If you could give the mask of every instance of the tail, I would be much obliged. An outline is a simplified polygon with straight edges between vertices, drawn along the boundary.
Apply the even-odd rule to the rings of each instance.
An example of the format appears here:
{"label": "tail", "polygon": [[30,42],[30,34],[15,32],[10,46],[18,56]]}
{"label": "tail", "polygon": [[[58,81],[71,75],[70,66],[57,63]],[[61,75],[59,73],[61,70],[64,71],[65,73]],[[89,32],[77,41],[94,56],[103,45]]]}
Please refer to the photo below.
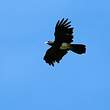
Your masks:
{"label": "tail", "polygon": [[82,44],[71,44],[71,49],[70,50],[78,54],[84,54],[86,51],[86,46]]}

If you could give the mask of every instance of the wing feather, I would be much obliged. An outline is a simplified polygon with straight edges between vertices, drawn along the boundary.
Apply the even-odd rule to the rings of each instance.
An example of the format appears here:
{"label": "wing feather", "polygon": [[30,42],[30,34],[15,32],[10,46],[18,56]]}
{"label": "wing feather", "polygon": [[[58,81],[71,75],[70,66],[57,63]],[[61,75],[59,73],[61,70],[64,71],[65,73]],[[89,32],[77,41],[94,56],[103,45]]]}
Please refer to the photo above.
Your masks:
{"label": "wing feather", "polygon": [[44,57],[44,59],[46,62],[47,63],[50,65],[54,66],[54,64],[55,62],[59,63],[59,62],[62,58],[67,52],[66,50],[62,50],[52,47],[48,49]]}
{"label": "wing feather", "polygon": [[[67,24],[68,18],[63,22],[63,26],[65,24]],[[68,21],[68,23],[69,23],[69,22]]]}
{"label": "wing feather", "polygon": [[59,45],[60,47],[63,42],[70,43],[74,40],[72,40],[73,38],[73,34],[72,36],[73,30],[73,26],[72,28],[70,24],[71,22],[67,20],[69,19],[64,20],[64,18],[60,21],[59,19],[55,27],[55,34],[54,32],[55,38],[55,42],[59,48]]}

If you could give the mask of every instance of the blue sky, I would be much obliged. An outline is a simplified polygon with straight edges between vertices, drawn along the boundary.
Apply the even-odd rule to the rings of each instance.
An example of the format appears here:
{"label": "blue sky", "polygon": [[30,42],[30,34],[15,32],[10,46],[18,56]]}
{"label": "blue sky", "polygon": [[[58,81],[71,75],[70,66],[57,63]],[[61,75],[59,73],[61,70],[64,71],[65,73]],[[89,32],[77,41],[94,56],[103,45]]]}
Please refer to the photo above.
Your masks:
{"label": "blue sky", "polygon": [[[110,110],[110,48],[109,44],[110,38],[110,5],[109,7],[110,1],[108,0],[57,0],[18,0],[2,0],[0,3],[0,110]],[[46,41],[54,38],[54,28],[56,23],[58,19],[68,18],[72,21],[72,25],[75,29],[74,38],[74,43],[83,43],[87,45],[87,54],[80,56],[75,54],[71,52],[64,57],[60,64],[56,64],[54,68],[50,66],[43,61],[43,57],[46,51],[49,47],[43,43]]]}

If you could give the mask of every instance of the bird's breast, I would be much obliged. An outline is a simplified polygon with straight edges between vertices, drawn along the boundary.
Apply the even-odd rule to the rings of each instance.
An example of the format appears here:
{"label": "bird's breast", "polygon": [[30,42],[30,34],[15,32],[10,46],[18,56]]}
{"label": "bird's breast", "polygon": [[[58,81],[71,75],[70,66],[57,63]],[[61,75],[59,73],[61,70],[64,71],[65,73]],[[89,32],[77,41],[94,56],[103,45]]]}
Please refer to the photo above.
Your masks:
{"label": "bird's breast", "polygon": [[61,51],[62,50],[70,49],[71,45],[72,44],[66,43],[62,43],[62,45],[60,47]]}

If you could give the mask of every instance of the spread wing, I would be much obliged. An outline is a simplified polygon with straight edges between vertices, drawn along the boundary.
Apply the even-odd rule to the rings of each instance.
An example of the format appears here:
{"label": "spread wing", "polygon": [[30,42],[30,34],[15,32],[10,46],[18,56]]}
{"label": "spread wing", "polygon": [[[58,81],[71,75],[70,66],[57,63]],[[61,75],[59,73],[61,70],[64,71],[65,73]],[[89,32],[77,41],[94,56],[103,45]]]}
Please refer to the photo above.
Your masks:
{"label": "spread wing", "polygon": [[67,52],[66,50],[62,50],[52,47],[48,49],[44,57],[44,59],[46,62],[47,63],[50,65],[54,66],[54,64],[55,62],[59,63],[59,62],[62,58]]}
{"label": "spread wing", "polygon": [[71,24],[70,20],[69,23],[67,18],[65,21],[64,17],[61,21],[59,19],[55,27],[55,34],[54,32],[55,38],[55,44],[56,42],[57,46],[61,46],[61,45],[63,42],[70,43],[74,40],[72,40],[73,38],[73,34],[72,36],[73,31],[73,27],[71,27],[70,22]]}

